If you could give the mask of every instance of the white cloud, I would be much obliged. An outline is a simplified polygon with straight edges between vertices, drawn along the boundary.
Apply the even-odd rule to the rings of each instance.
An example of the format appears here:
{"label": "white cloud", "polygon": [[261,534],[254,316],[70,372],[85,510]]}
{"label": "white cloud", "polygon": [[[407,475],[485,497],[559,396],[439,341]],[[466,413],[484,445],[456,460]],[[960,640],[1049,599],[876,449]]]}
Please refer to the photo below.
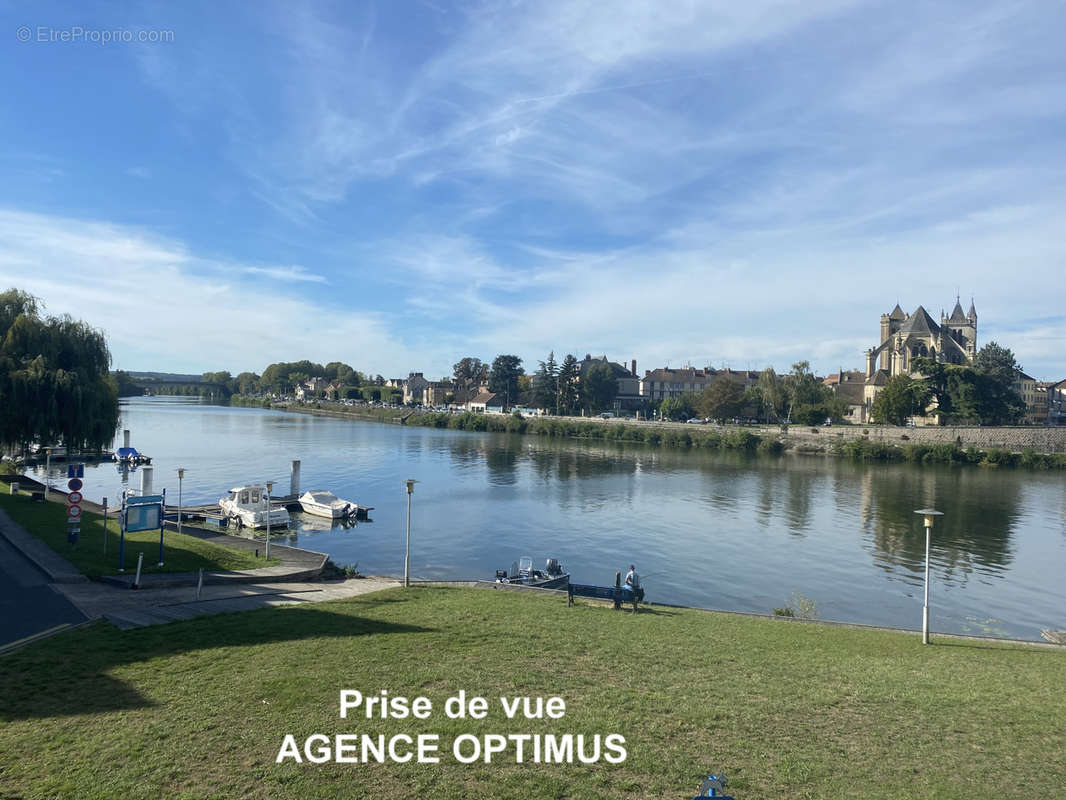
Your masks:
{"label": "white cloud", "polygon": [[[382,316],[341,303],[316,302],[283,289],[276,290],[259,281],[239,278],[242,273],[270,272],[272,268],[246,267],[197,257],[182,243],[129,227],[0,209],[0,285],[20,287],[46,300],[48,314],[68,313],[106,331],[117,367],[141,369],[258,371],[275,360],[344,360],[364,370],[387,372],[414,359],[410,351],[393,336]],[[279,267],[275,271],[284,278],[300,273],[301,268]]]}

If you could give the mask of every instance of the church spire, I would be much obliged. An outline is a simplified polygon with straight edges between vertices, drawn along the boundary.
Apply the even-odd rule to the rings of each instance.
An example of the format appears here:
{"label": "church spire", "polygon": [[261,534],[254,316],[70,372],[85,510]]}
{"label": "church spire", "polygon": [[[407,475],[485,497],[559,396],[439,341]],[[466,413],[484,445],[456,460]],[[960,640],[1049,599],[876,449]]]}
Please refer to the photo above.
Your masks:
{"label": "church spire", "polygon": [[977,315],[974,304],[973,298],[971,296],[971,305],[968,314],[968,319],[972,321],[976,321]]}

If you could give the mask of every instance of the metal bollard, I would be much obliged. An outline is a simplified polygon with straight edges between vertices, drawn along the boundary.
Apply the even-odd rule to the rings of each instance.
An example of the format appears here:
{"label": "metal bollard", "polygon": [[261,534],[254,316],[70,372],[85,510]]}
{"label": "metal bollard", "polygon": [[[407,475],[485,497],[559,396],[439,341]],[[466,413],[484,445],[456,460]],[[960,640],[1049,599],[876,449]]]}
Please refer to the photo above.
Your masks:
{"label": "metal bollard", "polygon": [[203,579],[204,571],[202,567],[199,570],[199,574],[197,587],[196,594],[196,600],[199,601],[200,600],[203,583]]}
{"label": "metal bollard", "polygon": [[140,588],[140,579],[142,567],[143,557],[143,552],[138,554],[138,560],[137,564],[135,580],[132,586],[135,590]]}

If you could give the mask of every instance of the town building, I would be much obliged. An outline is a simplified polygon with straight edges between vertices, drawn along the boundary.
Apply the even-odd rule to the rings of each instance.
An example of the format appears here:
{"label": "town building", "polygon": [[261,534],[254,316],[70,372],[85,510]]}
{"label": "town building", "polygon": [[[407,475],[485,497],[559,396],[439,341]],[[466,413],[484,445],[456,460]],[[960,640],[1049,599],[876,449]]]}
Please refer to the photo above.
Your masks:
{"label": "town building", "polygon": [[1036,380],[1019,369],[1015,369],[1015,380],[1012,384],[1013,390],[1021,397],[1025,404],[1025,409],[1022,420],[1022,424],[1046,424],[1047,416],[1046,393],[1038,393]]}
{"label": "town building", "polygon": [[449,381],[430,381],[423,391],[423,404],[429,406],[445,406],[450,400],[454,400],[455,390],[455,385]]}
{"label": "town building", "polygon": [[423,372],[410,373],[407,379],[402,382],[403,396],[403,403],[407,405],[423,403],[425,390],[429,387],[430,382],[424,378]]}
{"label": "town building", "polygon": [[641,409],[645,402],[640,391],[640,380],[636,373],[636,359],[631,360],[631,369],[616,362],[609,361],[605,354],[594,358],[590,354],[586,354],[585,358],[578,362],[579,375],[581,380],[593,365],[604,364],[611,370],[617,384],[617,393],[612,405],[613,411],[633,411]]}
{"label": "town building", "polygon": [[678,369],[662,368],[646,371],[644,377],[640,379],[640,395],[647,404],[658,403],[665,399],[679,397],[684,394],[701,392],[708,387],[716,380],[727,379],[737,382],[745,390],[757,384],[760,373],[752,370],[712,369],[700,369],[687,367]]}
{"label": "town building", "polygon": [[846,409],[843,419],[853,424],[865,424],[869,422],[869,410],[865,401],[865,394],[866,382],[864,373],[859,370],[842,371],[831,374],[824,379],[823,383],[832,389],[836,398],[843,400],[846,404]]}
{"label": "town building", "polygon": [[1047,424],[1052,425],[1066,425],[1066,378],[1064,380],[1048,384],[1046,388],[1047,406]]}
{"label": "town building", "polygon": [[319,392],[324,392],[328,384],[326,378],[322,377],[312,377],[297,386],[294,393],[297,400],[303,401],[313,399],[317,397]]}

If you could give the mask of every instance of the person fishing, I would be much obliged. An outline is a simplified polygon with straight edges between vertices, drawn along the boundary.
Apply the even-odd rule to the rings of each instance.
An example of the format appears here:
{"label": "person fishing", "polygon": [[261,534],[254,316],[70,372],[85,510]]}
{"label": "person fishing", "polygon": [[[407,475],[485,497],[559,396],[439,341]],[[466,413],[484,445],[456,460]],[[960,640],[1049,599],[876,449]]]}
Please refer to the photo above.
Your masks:
{"label": "person fishing", "polygon": [[625,578],[624,586],[627,591],[631,592],[634,602],[634,611],[636,608],[636,602],[641,602],[644,598],[644,591],[641,587],[639,574],[636,572],[635,565],[631,564],[628,572]]}

